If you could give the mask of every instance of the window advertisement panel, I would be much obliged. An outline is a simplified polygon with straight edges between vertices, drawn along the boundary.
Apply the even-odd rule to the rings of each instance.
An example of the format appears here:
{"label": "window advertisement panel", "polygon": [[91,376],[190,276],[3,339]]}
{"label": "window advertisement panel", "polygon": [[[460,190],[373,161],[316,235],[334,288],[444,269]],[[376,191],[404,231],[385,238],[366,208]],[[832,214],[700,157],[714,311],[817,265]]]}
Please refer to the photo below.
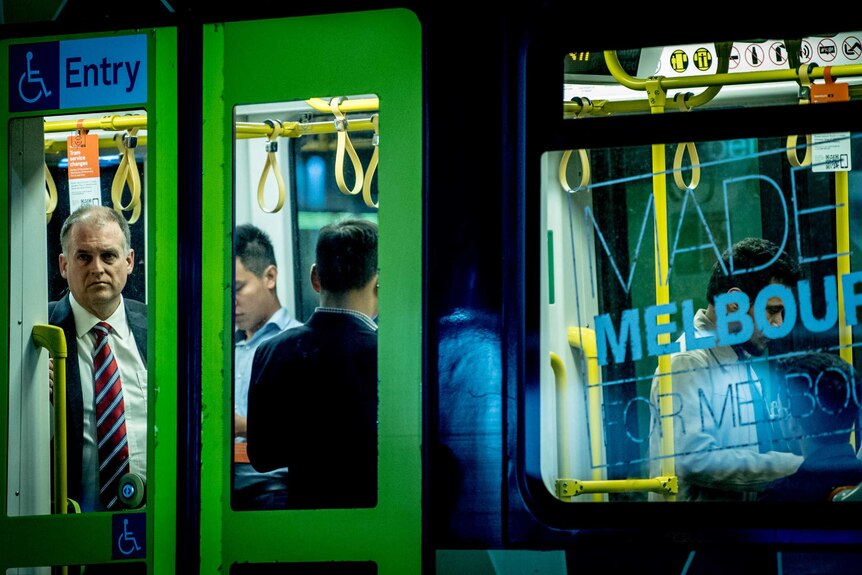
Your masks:
{"label": "window advertisement panel", "polygon": [[542,159],[541,256],[541,473],[546,489],[561,502],[825,502],[848,497],[862,480],[862,462],[857,458],[860,397],[857,349],[860,315],[858,240],[861,206],[849,191],[860,184],[853,168],[860,156],[860,133],[841,132],[546,152]]}

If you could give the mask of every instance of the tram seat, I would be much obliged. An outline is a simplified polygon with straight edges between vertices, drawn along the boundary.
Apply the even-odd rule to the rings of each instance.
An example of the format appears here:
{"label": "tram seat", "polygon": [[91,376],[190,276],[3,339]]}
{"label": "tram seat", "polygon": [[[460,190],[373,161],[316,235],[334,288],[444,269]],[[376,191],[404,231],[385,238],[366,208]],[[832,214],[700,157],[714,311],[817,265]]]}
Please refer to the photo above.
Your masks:
{"label": "tram seat", "polygon": [[829,495],[828,500],[833,502],[856,501],[862,500],[862,482],[858,485],[852,485],[840,486],[834,489]]}

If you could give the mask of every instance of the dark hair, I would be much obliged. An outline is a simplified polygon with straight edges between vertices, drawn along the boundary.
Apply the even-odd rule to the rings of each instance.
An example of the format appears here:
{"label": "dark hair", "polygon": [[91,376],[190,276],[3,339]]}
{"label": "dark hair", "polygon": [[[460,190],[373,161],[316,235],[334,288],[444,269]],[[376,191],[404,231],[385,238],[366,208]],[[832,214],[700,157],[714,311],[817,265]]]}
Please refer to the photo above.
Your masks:
{"label": "dark hair", "polygon": [[783,382],[781,393],[782,404],[789,407],[790,415],[796,418],[806,435],[822,435],[826,441],[842,442],[846,440],[859,412],[860,391],[858,374],[853,366],[836,355],[823,352],[811,352],[798,355],[782,360],[779,364]]}
{"label": "dark hair", "polygon": [[86,205],[80,207],[67,217],[61,228],[60,237],[62,253],[68,258],[72,255],[67,253],[68,247],[68,237],[74,225],[85,222],[100,227],[113,222],[118,225],[122,233],[124,241],[123,249],[124,255],[128,255],[131,248],[130,228],[128,223],[124,217],[113,209],[109,207],[98,205]]}
{"label": "dark hair", "polygon": [[251,224],[244,224],[237,227],[235,231],[235,257],[239,258],[245,268],[259,278],[270,265],[277,266],[272,243],[268,235],[262,230]]}
{"label": "dark hair", "polygon": [[378,229],[375,223],[360,219],[348,219],[337,223],[327,225],[321,228],[316,245],[316,267],[321,288],[333,293],[343,293],[364,287],[378,270]]}
{"label": "dark hair", "polygon": [[[751,237],[740,240],[723,253],[720,261],[716,261],[713,266],[706,294],[707,301],[713,305],[716,296],[725,293],[735,286],[752,299],[764,288],[772,283],[778,283],[793,288],[802,277],[801,269],[797,262],[784,251],[779,252],[779,247],[771,241],[760,238]],[[733,263],[731,268],[731,258]]]}

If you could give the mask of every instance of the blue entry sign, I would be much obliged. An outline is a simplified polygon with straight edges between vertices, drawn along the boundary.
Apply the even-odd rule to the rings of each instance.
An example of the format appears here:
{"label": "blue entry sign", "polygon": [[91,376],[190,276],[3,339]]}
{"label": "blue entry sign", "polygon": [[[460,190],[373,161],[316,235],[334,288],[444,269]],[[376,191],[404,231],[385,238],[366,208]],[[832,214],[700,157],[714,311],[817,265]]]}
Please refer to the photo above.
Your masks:
{"label": "blue entry sign", "polygon": [[127,513],[119,512],[112,515],[112,559],[116,560],[142,558],[146,557],[146,513]]}
{"label": "blue entry sign", "polygon": [[147,98],[147,35],[134,35],[15,45],[9,45],[9,99],[10,113],[54,109],[113,106],[145,103]]}

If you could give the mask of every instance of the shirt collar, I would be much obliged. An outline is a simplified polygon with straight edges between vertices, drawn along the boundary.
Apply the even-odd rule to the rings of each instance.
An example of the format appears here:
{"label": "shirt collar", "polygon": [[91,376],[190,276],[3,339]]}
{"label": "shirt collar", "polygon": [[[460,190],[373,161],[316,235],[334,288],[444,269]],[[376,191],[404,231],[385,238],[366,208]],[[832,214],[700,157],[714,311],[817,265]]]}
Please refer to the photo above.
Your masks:
{"label": "shirt collar", "polygon": [[280,307],[269,319],[250,339],[246,339],[244,330],[237,330],[235,336],[235,344],[247,344],[257,339],[263,335],[271,331],[282,331],[288,328],[294,321],[286,307]]}
{"label": "shirt collar", "polygon": [[126,318],[124,299],[120,295],[120,302],[113,314],[106,319],[102,320],[92,314],[81,306],[70,292],[69,299],[75,323],[77,337],[82,337],[91,331],[94,326],[101,321],[105,321],[112,326],[112,334],[122,339],[127,338],[129,330]]}
{"label": "shirt collar", "polygon": [[363,313],[356,310],[343,308],[324,307],[320,306],[315,308],[315,312],[349,315],[355,317],[361,321],[374,331],[377,331],[378,325],[370,317]]}

